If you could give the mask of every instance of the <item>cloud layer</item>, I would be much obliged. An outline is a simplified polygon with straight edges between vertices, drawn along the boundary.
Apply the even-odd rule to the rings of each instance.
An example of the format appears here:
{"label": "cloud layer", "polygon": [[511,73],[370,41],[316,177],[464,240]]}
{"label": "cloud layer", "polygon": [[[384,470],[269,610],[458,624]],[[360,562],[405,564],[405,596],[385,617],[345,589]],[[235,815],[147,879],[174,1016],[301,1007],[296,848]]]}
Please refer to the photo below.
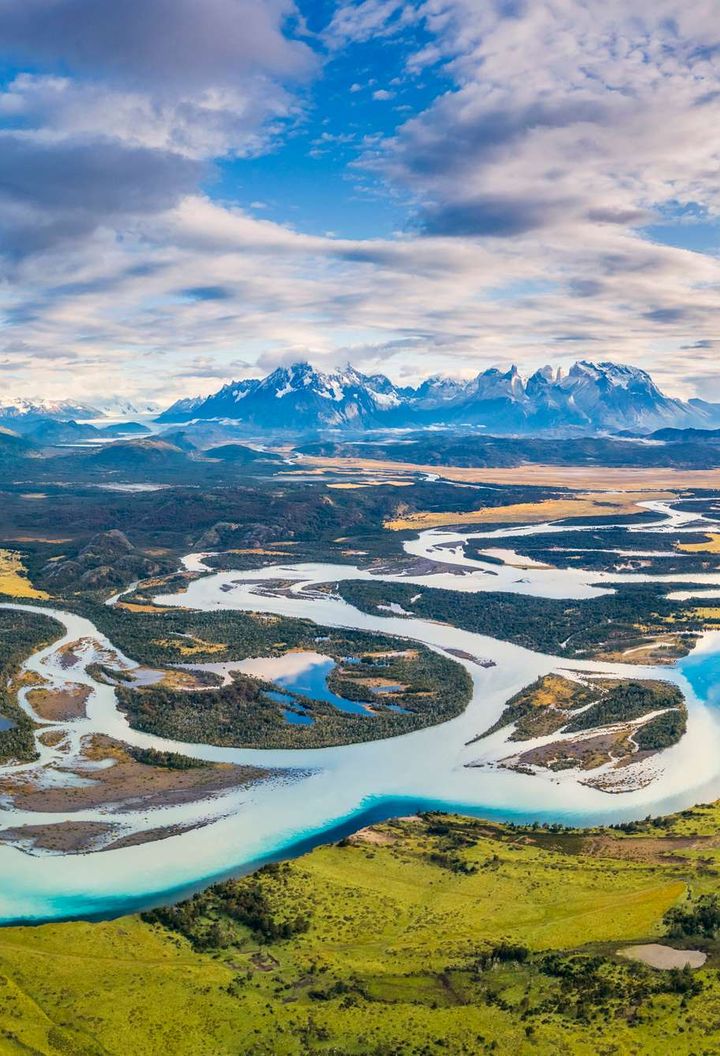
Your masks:
{"label": "cloud layer", "polygon": [[[586,355],[649,365],[672,389],[712,394],[720,336],[716,323],[720,269],[711,234],[719,230],[720,27],[714,3],[630,0],[527,2],[523,0],[369,0],[337,5],[319,29],[313,9],[277,0],[0,0],[0,47],[9,66],[0,94],[0,360],[8,390],[92,396],[106,390],[171,397],[214,388],[218,378],[300,354],[326,362],[346,358],[408,378],[438,368],[467,373],[492,363],[560,361]],[[368,79],[357,66],[361,48],[392,46],[403,50],[403,76],[372,86],[376,107],[401,106],[404,84],[420,85],[434,75],[443,86],[422,107],[398,118],[394,131],[362,126],[346,177],[374,184],[409,203],[405,228],[391,237],[344,238],[296,231],[292,221],[293,169],[288,168],[286,220],[265,221],[212,189],[217,165],[233,159],[235,178],[242,183],[242,159],[269,159],[312,123],[346,158],[350,137],[321,114],[327,69],[342,70],[349,93]],[[692,248],[699,229],[711,251]]]}

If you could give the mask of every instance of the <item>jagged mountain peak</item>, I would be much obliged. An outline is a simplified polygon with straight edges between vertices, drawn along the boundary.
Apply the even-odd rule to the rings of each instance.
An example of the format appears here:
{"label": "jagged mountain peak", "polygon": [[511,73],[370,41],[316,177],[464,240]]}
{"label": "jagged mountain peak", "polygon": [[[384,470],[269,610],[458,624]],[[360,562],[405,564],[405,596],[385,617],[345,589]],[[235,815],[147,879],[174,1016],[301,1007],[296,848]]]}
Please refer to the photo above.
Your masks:
{"label": "jagged mountain peak", "polygon": [[301,430],[371,424],[402,404],[404,396],[385,375],[366,376],[351,366],[328,371],[318,370],[305,360],[293,364],[279,366],[264,378],[232,382],[208,398],[198,401],[180,401],[161,416],[161,421],[185,421],[195,419],[224,419],[241,420],[257,428],[268,429],[288,428]]}
{"label": "jagged mountain peak", "polygon": [[501,433],[556,431],[610,432],[629,428],[648,432],[664,426],[707,425],[712,412],[664,395],[644,369],[608,361],[579,360],[566,372],[547,365],[525,380],[517,366],[506,369],[491,367],[468,381],[435,374],[414,388],[399,388],[383,374],[366,375],[350,365],[335,370],[318,370],[306,361],[278,367],[264,378],[233,381],[206,399],[179,401],[160,417],[164,421],[230,419],[259,429],[304,431],[328,428],[363,428],[434,425],[474,425]]}

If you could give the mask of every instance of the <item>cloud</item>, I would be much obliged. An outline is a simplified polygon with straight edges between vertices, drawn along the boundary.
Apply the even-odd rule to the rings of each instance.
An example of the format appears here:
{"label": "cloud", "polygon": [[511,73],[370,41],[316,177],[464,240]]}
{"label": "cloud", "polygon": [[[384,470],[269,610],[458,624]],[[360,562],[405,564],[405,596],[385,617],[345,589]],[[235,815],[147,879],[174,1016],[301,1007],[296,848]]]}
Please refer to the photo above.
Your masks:
{"label": "cloud", "polygon": [[94,237],[99,228],[111,228],[120,239],[144,216],[166,211],[199,186],[214,159],[229,155],[249,155],[267,148],[284,123],[299,112],[289,89],[317,70],[317,58],[306,43],[290,35],[292,20],[298,21],[298,12],[291,0],[205,0],[129,0],[121,5],[109,0],[0,0],[0,52],[7,60],[26,61],[34,70],[17,74],[0,91],[0,263],[74,239]]}
{"label": "cloud", "polygon": [[[613,224],[627,228],[647,222],[669,199],[700,200],[709,210],[720,210],[720,189],[711,176],[715,148],[706,123],[720,116],[717,61],[713,51],[702,47],[715,24],[709,4],[700,3],[692,15],[666,0],[652,6],[609,0],[600,11],[576,0],[551,5],[489,4],[466,0],[429,0],[422,8],[428,27],[437,31],[436,52],[447,60],[458,87],[437,99],[425,112],[407,122],[379,153],[376,144],[366,166],[411,190],[421,202],[430,200],[433,213],[450,215],[459,236],[485,226],[473,224],[474,203],[504,196],[534,217],[545,214],[544,226]],[[559,199],[573,206],[564,212],[553,207]]]}
{"label": "cloud", "polygon": [[418,21],[420,17],[418,5],[404,0],[352,0],[338,3],[331,19],[323,34],[325,40],[332,49],[339,49],[346,46],[350,43],[395,36],[407,27]]}
{"label": "cloud", "polygon": [[99,226],[116,223],[122,218],[166,210],[196,186],[201,170],[197,163],[165,151],[125,147],[112,141],[72,142],[49,142],[8,133],[0,134],[0,225],[2,253],[15,257],[45,249],[51,245],[90,233]]}
{"label": "cloud", "polygon": [[650,321],[662,324],[670,324],[687,320],[691,314],[684,306],[668,307],[654,308],[644,313],[644,317]]}
{"label": "cloud", "polygon": [[273,74],[284,78],[308,74],[316,62],[307,45],[281,32],[289,20],[298,20],[298,11],[292,0],[201,0],[102,0],[0,0],[3,52],[19,60],[70,69],[75,75],[116,79],[124,84],[198,88],[241,83],[251,73]]}
{"label": "cloud", "polygon": [[[32,364],[49,394],[88,397],[107,389],[168,399],[213,386],[219,379],[300,356],[387,370],[406,379],[435,370],[465,373],[514,359],[529,367],[581,357],[586,344],[595,357],[650,364],[665,385],[691,391],[686,350],[693,349],[693,378],[716,371],[718,258],[645,238],[643,227],[692,207],[711,222],[720,212],[716,149],[711,130],[720,119],[720,63],[715,2],[608,0],[601,6],[570,0],[544,4],[505,0],[366,0],[339,4],[320,38],[306,33],[298,9],[288,0],[128,0],[0,0],[1,52],[27,67],[0,89],[0,309],[8,341],[0,368],[36,390]],[[353,45],[376,40],[404,50],[408,77],[440,74],[442,87],[426,107],[385,137],[387,107],[372,108],[379,126],[344,130],[343,139],[320,125],[318,144],[344,161],[367,133],[359,174],[395,203],[410,202],[411,217],[402,233],[364,239],[311,235],[210,198],[202,189],[217,159],[258,157],[302,121],[305,84],[322,73],[318,52],[325,47],[333,63],[352,62]],[[347,84],[372,87],[372,70],[346,66]],[[273,187],[273,216],[283,207]]]}
{"label": "cloud", "polygon": [[549,213],[563,210],[563,203],[559,202],[539,204],[522,198],[498,195],[486,195],[467,201],[455,201],[445,204],[426,207],[421,210],[418,220],[420,229],[427,235],[510,237],[544,226],[548,221]]}
{"label": "cloud", "polygon": [[28,201],[39,207],[59,207],[65,210],[111,213],[164,210],[195,186],[201,172],[197,164],[164,151],[124,147],[111,140],[107,141],[49,143],[11,134],[0,135],[0,184],[5,194],[19,201]]}

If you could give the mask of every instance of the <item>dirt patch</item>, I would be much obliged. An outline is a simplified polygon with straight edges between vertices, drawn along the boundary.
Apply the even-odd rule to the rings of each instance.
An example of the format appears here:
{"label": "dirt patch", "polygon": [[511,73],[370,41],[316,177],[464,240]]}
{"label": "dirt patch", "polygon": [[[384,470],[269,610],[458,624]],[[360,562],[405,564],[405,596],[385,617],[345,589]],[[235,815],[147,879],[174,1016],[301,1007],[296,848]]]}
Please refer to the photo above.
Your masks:
{"label": "dirt patch", "polygon": [[120,808],[161,807],[214,797],[225,790],[246,786],[266,778],[269,771],[226,764],[215,764],[184,770],[142,764],[132,758],[121,743],[103,735],[98,735],[86,740],[84,758],[89,764],[109,760],[113,764],[104,769],[91,769],[81,764],[74,767],[53,767],[54,773],[83,781],[82,785],[66,785],[58,787],[43,787],[41,776],[31,771],[4,775],[0,783],[0,795],[9,797],[17,809],[54,812],[87,810],[114,805]]}
{"label": "dirt patch", "polygon": [[584,770],[593,770],[611,760],[633,754],[634,748],[627,742],[628,730],[622,730],[571,740],[562,740],[539,746],[502,762],[510,768],[538,766],[553,770],[576,768]]}
{"label": "dirt patch", "polygon": [[15,846],[29,854],[37,853],[78,854],[107,851],[152,843],[202,827],[210,822],[205,822],[195,825],[177,825],[153,828],[130,833],[108,842],[108,838],[119,828],[108,823],[63,821],[57,824],[17,826],[0,832],[0,842]]}
{"label": "dirt patch", "polygon": [[66,740],[66,734],[64,730],[50,729],[38,734],[38,739],[45,747],[57,747]]}
{"label": "dirt patch", "polygon": [[85,716],[86,703],[91,693],[90,687],[72,683],[68,683],[60,690],[40,688],[32,689],[27,696],[28,702],[39,717],[49,721],[67,721]]}
{"label": "dirt patch", "polygon": [[390,845],[396,842],[397,838],[386,830],[369,827],[358,830],[349,837],[349,843],[366,844],[377,846],[385,846]]}
{"label": "dirt patch", "polygon": [[582,837],[581,849],[584,855],[600,858],[609,858],[636,861],[651,864],[662,864],[671,859],[677,861],[684,851],[694,852],[712,850],[720,846],[720,836],[700,836],[692,837],[670,836],[666,837],[636,836],[621,838],[608,835]]}
{"label": "dirt patch", "polygon": [[392,688],[387,692],[405,692],[408,688],[407,684],[396,682],[388,682],[388,678],[375,677],[353,676],[350,669],[342,669],[341,673],[344,680],[372,690],[382,690],[389,686]]}
{"label": "dirt patch", "polygon": [[57,824],[47,825],[25,825],[6,829],[0,832],[0,842],[20,847],[28,852],[39,851],[47,851],[66,854],[81,853],[93,850],[97,842],[113,830],[113,826],[105,823],[65,821]]}
{"label": "dirt patch", "polygon": [[496,666],[495,661],[485,658],[476,656],[462,649],[448,648],[445,651],[449,654],[458,658],[473,662],[486,669],[492,668]]}
{"label": "dirt patch", "polygon": [[691,632],[660,634],[629,648],[625,645],[622,649],[613,649],[609,643],[593,653],[593,659],[604,662],[646,665],[672,664],[678,659],[687,655],[700,637],[699,633]]}
{"label": "dirt patch", "polygon": [[66,670],[75,666],[80,663],[81,657],[77,651],[80,647],[80,641],[67,644],[58,650],[59,664],[62,669]]}
{"label": "dirt patch", "polygon": [[211,822],[202,822],[195,825],[174,825],[143,830],[126,835],[104,845],[101,850],[106,851],[142,845],[161,840],[203,827]]}
{"label": "dirt patch", "polygon": [[[473,570],[463,565],[441,562],[423,557],[414,557],[409,559],[403,558],[388,561],[375,559],[369,566],[370,575],[379,576],[404,576],[423,577],[438,574],[445,574],[461,576],[468,576]],[[496,575],[493,571],[487,575]]]}
{"label": "dirt patch", "polygon": [[707,954],[697,950],[677,950],[671,947],[653,943],[649,944],[622,948],[617,951],[619,955],[627,959],[638,961],[660,970],[669,970],[686,967],[695,968],[701,967],[707,959]]}

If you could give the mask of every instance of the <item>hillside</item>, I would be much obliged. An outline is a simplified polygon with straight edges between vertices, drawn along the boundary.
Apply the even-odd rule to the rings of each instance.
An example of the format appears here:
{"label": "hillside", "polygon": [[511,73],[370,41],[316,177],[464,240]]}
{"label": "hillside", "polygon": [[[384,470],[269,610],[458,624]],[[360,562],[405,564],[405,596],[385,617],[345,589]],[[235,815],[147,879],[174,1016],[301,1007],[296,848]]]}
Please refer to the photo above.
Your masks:
{"label": "hillside", "polygon": [[693,469],[708,469],[720,466],[720,444],[716,430],[661,430],[647,438],[633,437],[565,437],[561,443],[550,437],[510,437],[486,435],[465,430],[430,433],[415,432],[400,440],[387,436],[373,443],[349,440],[326,439],[303,443],[297,448],[301,454],[326,458],[386,459],[394,462],[424,465],[500,468],[532,464],[567,466],[646,467],[673,467]]}
{"label": "hillside", "polygon": [[13,463],[38,452],[37,446],[8,429],[0,428],[0,464]]}
{"label": "hillside", "polygon": [[[629,826],[629,832],[520,829],[447,816],[399,819],[318,850],[296,861],[218,886],[173,909],[97,924],[82,922],[0,931],[0,1053],[50,1056],[153,1056],[160,1051],[179,1056],[425,1056],[440,1051],[456,1056],[594,1056],[598,1053],[687,1056],[712,1051],[719,988],[716,903],[705,898],[720,860],[716,845],[720,807],[690,810],[672,819]],[[703,950],[709,959],[698,971],[659,971],[617,955],[625,946],[650,941]]]}

